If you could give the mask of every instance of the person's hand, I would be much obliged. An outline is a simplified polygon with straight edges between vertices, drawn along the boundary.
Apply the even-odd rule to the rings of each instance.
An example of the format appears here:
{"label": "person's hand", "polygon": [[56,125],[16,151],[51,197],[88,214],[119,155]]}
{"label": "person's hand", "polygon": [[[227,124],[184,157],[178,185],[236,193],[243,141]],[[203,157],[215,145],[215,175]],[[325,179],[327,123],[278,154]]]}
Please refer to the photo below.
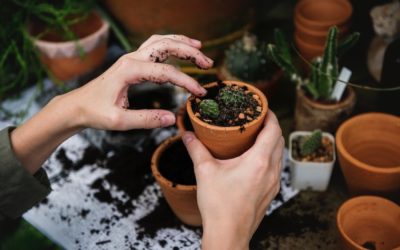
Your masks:
{"label": "person's hand", "polygon": [[197,200],[204,227],[202,245],[204,249],[247,249],[251,238],[265,214],[267,208],[280,189],[280,179],[284,141],[278,121],[274,113],[270,110],[267,115],[264,128],[260,132],[254,145],[242,155],[234,159],[222,160],[215,159],[200,141],[190,132],[186,132],[182,137],[193,162],[197,183]]}
{"label": "person's hand", "polygon": [[130,85],[140,83],[145,81],[149,81],[161,84],[169,82],[184,88],[196,95],[205,95],[206,90],[200,86],[196,80],[181,72],[173,66],[162,63],[171,56],[186,60],[190,60],[199,67],[205,69],[212,67],[213,61],[200,52],[201,42],[181,35],[154,35],[144,42],[137,51],[122,56],[117,62],[101,75],[83,87],[69,93],[64,96],[68,103],[75,103],[79,105],[78,119],[77,122],[83,127],[88,127],[113,130],[124,130],[140,128],[152,128],[169,126],[175,124],[175,117],[172,112],[164,110],[126,110],[129,105],[127,96],[127,92]]}

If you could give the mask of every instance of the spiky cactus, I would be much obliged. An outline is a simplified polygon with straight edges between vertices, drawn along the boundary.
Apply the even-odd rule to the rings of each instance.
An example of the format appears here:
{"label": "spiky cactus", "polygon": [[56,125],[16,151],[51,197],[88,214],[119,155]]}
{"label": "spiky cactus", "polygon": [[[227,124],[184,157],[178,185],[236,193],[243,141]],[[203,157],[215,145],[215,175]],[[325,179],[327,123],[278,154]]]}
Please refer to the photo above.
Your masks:
{"label": "spiky cactus", "polygon": [[330,99],[333,88],[338,76],[338,57],[343,55],[348,50],[358,41],[360,34],[355,32],[348,36],[345,40],[338,44],[337,39],[338,31],[337,27],[331,27],[328,34],[323,57],[317,57],[312,63],[311,78],[305,78],[299,75],[299,71],[295,64],[293,63],[289,46],[280,30],[275,30],[275,44],[268,44],[267,49],[269,57],[280,67],[284,70],[285,74],[298,86],[302,86],[311,94],[314,99],[319,99],[328,100]]}
{"label": "spiky cactus", "polygon": [[219,114],[220,113],[218,103],[211,99],[205,99],[201,101],[199,105],[199,110],[200,114],[213,119],[218,118]]}
{"label": "spiky cactus", "polygon": [[243,38],[237,41],[230,46],[228,50],[225,51],[225,63],[227,68],[232,75],[246,81],[253,81],[258,80],[264,78],[267,73],[268,68],[266,63],[270,60],[267,55],[264,43],[258,42],[256,36],[248,34],[246,34]]}
{"label": "spiky cactus", "polygon": [[300,144],[300,153],[303,157],[306,156],[307,156],[315,152],[322,144],[322,132],[319,130],[314,130],[311,135],[305,138]]}
{"label": "spiky cactus", "polygon": [[237,88],[230,86],[225,86],[224,88],[220,89],[219,93],[217,97],[218,99],[224,106],[229,107],[241,107],[245,105],[245,102],[246,98],[245,93],[241,90]]}

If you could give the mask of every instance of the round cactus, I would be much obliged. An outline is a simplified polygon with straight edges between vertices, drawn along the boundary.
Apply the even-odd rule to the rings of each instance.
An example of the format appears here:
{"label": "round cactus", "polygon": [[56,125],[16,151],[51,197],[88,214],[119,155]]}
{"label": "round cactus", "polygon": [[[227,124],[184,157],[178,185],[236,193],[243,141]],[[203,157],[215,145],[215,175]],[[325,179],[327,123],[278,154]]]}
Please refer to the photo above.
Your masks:
{"label": "round cactus", "polygon": [[211,118],[216,119],[214,118],[218,118],[220,112],[219,111],[218,103],[213,100],[209,99],[205,99],[201,101],[199,105],[199,111],[201,115]]}
{"label": "round cactus", "polygon": [[227,107],[242,107],[245,105],[246,99],[245,93],[240,89],[229,86],[226,86],[219,91],[219,93],[218,97],[217,97],[222,104]]}

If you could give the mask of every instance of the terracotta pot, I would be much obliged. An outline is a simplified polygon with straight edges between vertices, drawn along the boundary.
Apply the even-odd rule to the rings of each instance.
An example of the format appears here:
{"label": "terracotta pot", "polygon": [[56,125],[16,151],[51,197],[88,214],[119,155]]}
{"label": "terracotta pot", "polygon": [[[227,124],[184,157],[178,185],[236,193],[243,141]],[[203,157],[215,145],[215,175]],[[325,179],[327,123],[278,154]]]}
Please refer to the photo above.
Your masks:
{"label": "terracotta pot", "polygon": [[396,198],[400,198],[400,117],[381,113],[368,113],[353,117],[342,124],[338,130],[336,136],[336,142],[338,153],[339,162],[348,187],[352,194],[378,194]]}
{"label": "terracotta pot", "polygon": [[[296,21],[295,24],[295,29],[296,27],[295,36],[296,36],[302,41],[304,41],[310,44],[322,46],[325,46],[327,35],[328,37],[329,30],[330,29],[328,29],[324,31],[318,31],[307,29],[300,24],[299,25]],[[345,26],[343,27],[338,27],[339,29],[339,39],[344,36],[347,32],[349,27]]]}
{"label": "terracotta pot", "polygon": [[[278,85],[279,80],[281,79],[283,75],[283,71],[279,69],[268,79],[263,79],[252,82],[246,81],[249,83],[253,85],[263,92],[267,97],[267,98],[271,98],[276,89]],[[233,75],[232,74],[227,68],[225,63],[224,63],[219,67],[217,75],[219,79],[223,81],[228,80],[241,81],[243,82],[244,80],[237,77]]]}
{"label": "terracotta pot", "polygon": [[[100,66],[104,60],[107,50],[107,40],[109,32],[109,26],[97,13],[93,12],[86,19],[79,23],[73,25],[71,29],[79,39],[78,41],[64,41],[59,35],[54,32],[47,34],[39,39],[36,39],[35,36],[43,32],[47,27],[38,23],[31,23],[30,32],[33,37],[34,43],[40,53],[40,58],[42,62],[55,77],[60,80],[65,81],[89,72]],[[85,53],[81,59],[79,51],[81,47]],[[79,44],[80,48],[76,44]]]}
{"label": "terracotta pot", "polygon": [[348,87],[345,92],[343,97],[341,101],[337,103],[327,104],[317,102],[311,99],[306,95],[302,89],[298,89],[296,93],[295,118],[295,130],[302,130],[311,131],[316,129],[320,129],[329,132],[334,133],[339,125],[352,113],[356,100],[355,94],[352,88]]}
{"label": "terracotta pot", "polygon": [[349,0],[325,0],[321,1],[311,0],[303,0],[298,3],[295,8],[294,18],[296,23],[300,24],[304,27],[309,30],[319,31],[323,31],[329,30],[330,26],[335,26],[341,27],[346,26],[352,14],[352,6]]}
{"label": "terracotta pot", "polygon": [[[253,85],[237,81],[224,81],[225,84],[230,85],[246,86],[249,90],[259,96],[261,101],[262,111],[258,117],[252,121],[242,126],[222,127],[209,124],[204,122],[194,115],[190,102],[196,98],[193,96],[189,97],[186,103],[186,108],[188,113],[196,135],[215,157],[220,159],[224,159],[236,157],[242,154],[254,144],[257,135],[263,125],[268,109],[268,104],[267,99],[263,93]],[[205,89],[217,86],[218,82],[215,82],[204,85]]]}
{"label": "terracotta pot", "polygon": [[151,164],[151,168],[153,175],[160,186],[163,194],[172,210],[179,219],[186,224],[193,226],[201,226],[202,222],[200,213],[197,204],[197,196],[196,192],[197,188],[196,185],[183,185],[174,183],[166,178],[160,173],[159,168],[159,161],[161,156],[164,152],[167,149],[173,144],[181,140],[181,136],[174,136],[166,140],[157,148],[152,157]]}
{"label": "terracotta pot", "polygon": [[311,62],[315,58],[323,55],[325,46],[323,45],[316,45],[305,41],[300,38],[296,32],[294,39],[300,54],[308,63],[307,63],[302,60],[301,62],[302,62],[304,67],[309,70]]}
{"label": "terracotta pot", "polygon": [[351,250],[375,249],[378,250],[389,250],[400,249],[400,207],[391,201],[375,196],[360,196],[349,200],[342,204],[337,213],[337,223],[344,249]]}

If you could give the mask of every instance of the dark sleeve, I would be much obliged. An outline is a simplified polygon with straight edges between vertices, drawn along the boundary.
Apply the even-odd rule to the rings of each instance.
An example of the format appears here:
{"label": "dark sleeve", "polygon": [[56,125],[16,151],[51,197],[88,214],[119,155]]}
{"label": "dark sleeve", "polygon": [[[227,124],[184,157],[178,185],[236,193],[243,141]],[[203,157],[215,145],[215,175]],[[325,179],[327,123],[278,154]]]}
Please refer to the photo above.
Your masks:
{"label": "dark sleeve", "polygon": [[20,216],[46,197],[51,192],[50,184],[46,172],[42,169],[41,169],[33,175],[27,172],[16,158],[13,151],[10,140],[10,133],[14,128],[10,127],[0,131],[0,220],[6,218],[15,218]]}

